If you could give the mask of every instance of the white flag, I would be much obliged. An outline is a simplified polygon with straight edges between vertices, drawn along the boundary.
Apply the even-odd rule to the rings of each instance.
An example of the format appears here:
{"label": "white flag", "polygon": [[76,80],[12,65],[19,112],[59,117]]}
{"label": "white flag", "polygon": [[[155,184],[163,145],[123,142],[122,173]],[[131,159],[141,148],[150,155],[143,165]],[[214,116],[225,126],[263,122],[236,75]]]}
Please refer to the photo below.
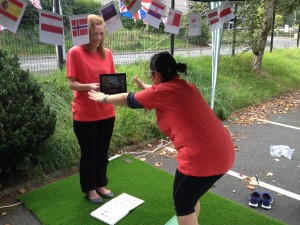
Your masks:
{"label": "white flag", "polygon": [[221,26],[219,17],[218,8],[214,8],[214,9],[207,11],[207,14],[211,29],[211,30],[215,30],[220,28]]}
{"label": "white flag", "polygon": [[40,37],[40,42],[56,45],[64,46],[64,37],[63,20],[63,16],[58,14],[43,10],[39,10],[39,17]]}
{"label": "white flag", "polygon": [[230,20],[235,18],[235,16],[232,11],[229,1],[226,1],[219,6],[219,11],[220,23],[223,24],[228,21],[230,21]]}
{"label": "white flag", "polygon": [[192,13],[188,15],[189,26],[189,30],[188,35],[191,36],[196,36],[201,35],[201,25],[200,27],[201,21],[201,15],[197,13]]}
{"label": "white flag", "polygon": [[178,34],[179,32],[180,24],[181,20],[182,12],[174,9],[169,9],[168,17],[167,18],[167,22],[166,22],[164,31],[169,33]]}

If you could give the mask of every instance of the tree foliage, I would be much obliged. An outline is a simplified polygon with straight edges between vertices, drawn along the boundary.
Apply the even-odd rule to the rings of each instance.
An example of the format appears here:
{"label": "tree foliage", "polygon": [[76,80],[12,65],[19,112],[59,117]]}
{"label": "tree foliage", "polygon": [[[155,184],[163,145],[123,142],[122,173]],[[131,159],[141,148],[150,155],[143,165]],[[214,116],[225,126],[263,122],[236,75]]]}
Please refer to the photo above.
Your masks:
{"label": "tree foliage", "polygon": [[0,173],[11,173],[17,170],[26,170],[29,166],[35,164],[35,158],[38,153],[38,146],[42,143],[54,132],[56,121],[56,117],[54,113],[50,111],[50,107],[44,104],[44,95],[36,80],[26,71],[22,70],[17,56],[11,57],[5,52],[0,50],[0,156]]}

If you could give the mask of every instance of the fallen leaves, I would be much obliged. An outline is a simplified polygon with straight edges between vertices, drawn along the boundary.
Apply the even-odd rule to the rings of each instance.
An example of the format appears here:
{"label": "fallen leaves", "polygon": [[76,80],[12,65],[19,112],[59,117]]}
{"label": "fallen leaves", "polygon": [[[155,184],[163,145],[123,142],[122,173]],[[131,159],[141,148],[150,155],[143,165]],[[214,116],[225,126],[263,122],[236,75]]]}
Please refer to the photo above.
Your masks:
{"label": "fallen leaves", "polygon": [[231,121],[236,124],[249,125],[250,125],[255,122],[259,125],[263,125],[267,124],[267,123],[263,121],[258,121],[268,118],[270,113],[277,114],[284,114],[288,112],[290,110],[298,106],[299,102],[298,98],[300,94],[300,90],[296,90],[298,91],[291,92],[280,96],[279,97],[267,102],[261,103],[257,105],[253,106],[251,106],[240,112],[236,113],[231,116],[230,116],[228,120]]}

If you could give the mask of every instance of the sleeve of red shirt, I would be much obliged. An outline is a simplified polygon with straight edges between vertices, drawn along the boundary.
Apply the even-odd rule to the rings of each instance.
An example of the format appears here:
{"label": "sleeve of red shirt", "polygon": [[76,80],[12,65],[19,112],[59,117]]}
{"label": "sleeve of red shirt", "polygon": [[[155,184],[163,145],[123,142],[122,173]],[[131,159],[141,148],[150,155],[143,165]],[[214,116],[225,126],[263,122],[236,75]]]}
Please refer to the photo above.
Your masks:
{"label": "sleeve of red shirt", "polygon": [[149,110],[151,110],[155,108],[159,108],[162,103],[158,88],[155,85],[151,87],[135,94],[135,99],[145,108]]}
{"label": "sleeve of red shirt", "polygon": [[77,69],[77,65],[79,65],[79,63],[77,61],[76,51],[76,47],[71,48],[68,52],[66,61],[66,65],[67,77],[72,77],[76,78],[77,76],[76,71],[78,71]]}

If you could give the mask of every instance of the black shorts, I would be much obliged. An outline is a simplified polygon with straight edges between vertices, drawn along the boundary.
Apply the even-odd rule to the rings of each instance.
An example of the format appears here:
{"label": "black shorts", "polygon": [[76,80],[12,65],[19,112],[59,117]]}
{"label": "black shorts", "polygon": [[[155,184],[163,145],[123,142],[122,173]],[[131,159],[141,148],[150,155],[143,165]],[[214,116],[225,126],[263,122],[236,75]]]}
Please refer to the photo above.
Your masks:
{"label": "black shorts", "polygon": [[173,198],[177,217],[178,216],[185,216],[195,212],[194,208],[197,202],[201,197],[203,195],[208,191],[215,182],[223,176],[223,174],[214,176],[204,177],[198,177],[185,175],[176,170],[173,188]]}

